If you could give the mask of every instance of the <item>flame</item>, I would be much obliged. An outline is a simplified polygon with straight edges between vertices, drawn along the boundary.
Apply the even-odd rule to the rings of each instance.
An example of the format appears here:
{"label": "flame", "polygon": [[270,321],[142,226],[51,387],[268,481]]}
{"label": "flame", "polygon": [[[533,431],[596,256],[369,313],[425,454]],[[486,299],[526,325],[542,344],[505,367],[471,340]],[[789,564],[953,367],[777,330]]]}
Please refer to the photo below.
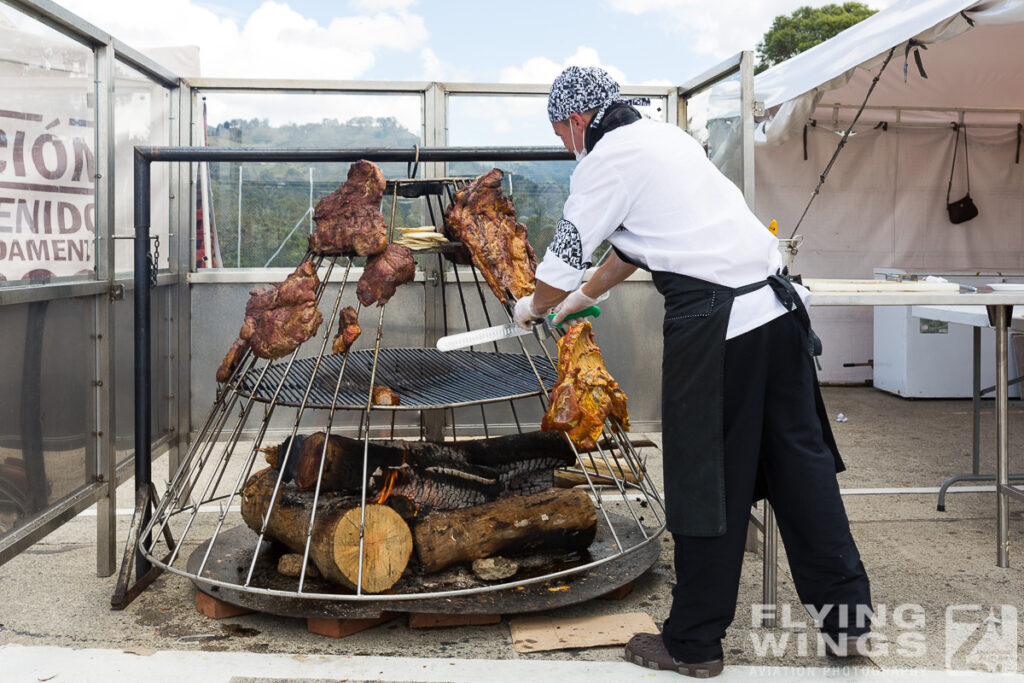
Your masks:
{"label": "flame", "polygon": [[382,491],[377,501],[377,504],[383,504],[389,497],[396,479],[398,475],[398,471],[393,471],[388,476],[387,483],[383,486]]}

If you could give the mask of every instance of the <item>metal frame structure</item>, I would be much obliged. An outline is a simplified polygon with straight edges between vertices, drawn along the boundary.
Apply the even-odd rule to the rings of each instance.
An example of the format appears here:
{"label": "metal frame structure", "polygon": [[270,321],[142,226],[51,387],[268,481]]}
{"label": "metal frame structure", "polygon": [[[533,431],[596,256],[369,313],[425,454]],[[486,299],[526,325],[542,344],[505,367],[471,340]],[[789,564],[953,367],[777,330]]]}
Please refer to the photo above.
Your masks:
{"label": "metal frame structure", "polygon": [[[114,308],[123,294],[135,290],[134,278],[116,276],[114,265],[114,217],[116,209],[114,194],[114,92],[115,64],[122,62],[169,90],[170,97],[170,144],[190,144],[202,124],[198,99],[200,92],[400,94],[413,94],[421,96],[423,152],[432,147],[444,147],[448,137],[448,101],[451,96],[478,95],[545,95],[548,89],[544,85],[350,81],[217,79],[197,78],[187,81],[51,0],[0,0],[7,6],[94,50],[96,70],[96,275],[94,280],[0,287],[0,306],[76,298],[89,298],[92,308],[95,369],[94,389],[90,396],[93,436],[87,454],[95,474],[91,482],[0,540],[0,564],[10,559],[90,505],[97,502],[97,574],[108,577],[116,568],[116,487],[132,475],[132,460],[116,462],[116,386],[118,351],[114,342]],[[171,432],[150,443],[151,453],[169,452],[170,468],[174,472],[191,429],[190,382],[191,337],[188,275],[193,270],[195,207],[193,169],[187,164],[172,164],[170,234],[174,236],[168,271],[157,274],[156,286],[171,297],[170,309],[173,320],[168,329],[170,354],[168,407]],[[676,89],[658,86],[624,86],[623,95],[666,97],[668,122],[675,123]],[[424,176],[443,177],[444,162],[420,155]],[[427,288],[427,315],[437,315],[443,304],[432,288]]]}
{"label": "metal frame structure", "polygon": [[[95,273],[94,280],[0,287],[0,307],[72,299],[87,299],[93,344],[93,382],[88,398],[91,438],[87,439],[86,462],[89,481],[73,493],[55,503],[0,540],[0,565],[90,506],[97,502],[97,575],[106,577],[115,571],[116,486],[131,476],[131,461],[116,462],[116,393],[117,357],[115,345],[114,305],[133,285],[130,277],[117,277],[114,266],[115,170],[114,130],[115,67],[119,62],[129,66],[169,91],[173,102],[180,96],[180,80],[177,75],[50,0],[2,0],[7,6],[94,50],[96,120],[95,131]],[[178,267],[182,260],[180,252],[172,256],[170,270],[156,278],[161,291],[169,291],[184,282],[184,275]],[[158,452],[177,447],[177,434],[171,431],[150,445]],[[170,141],[180,141],[181,129],[169,129]],[[180,413],[183,391],[175,391]],[[177,240],[179,250],[190,245]]]}
{"label": "metal frame structure", "polygon": [[[0,288],[0,306],[86,296],[94,302],[97,374],[94,394],[95,438],[89,454],[96,459],[96,481],[2,541],[1,564],[93,502],[99,501],[97,571],[104,577],[115,570],[116,486],[130,475],[131,462],[116,463],[115,377],[117,369],[112,295],[134,290],[140,295],[138,268],[134,280],[117,277],[114,271],[114,128],[113,113],[114,65],[120,60],[170,90],[170,138],[172,145],[191,143],[203,121],[199,114],[199,95],[206,92],[287,93],[415,94],[422,98],[422,146],[419,157],[425,177],[446,176],[442,149],[448,140],[448,108],[451,96],[539,96],[547,93],[545,85],[407,82],[218,79],[196,78],[188,82],[49,0],[0,0],[13,8],[94,49],[96,56],[97,115],[96,137],[97,279],[83,282]],[[173,472],[191,430],[190,381],[191,340],[188,274],[193,271],[195,203],[192,165],[172,163],[170,234],[175,236],[168,272],[157,275],[156,286],[171,296],[170,348],[173,359],[170,369],[170,433],[153,442],[147,425],[136,436],[136,460],[147,459],[138,478],[148,480],[152,452],[167,448]],[[752,53],[741,53],[681,87],[624,86],[623,95],[665,97],[667,122],[679,125],[684,122],[687,97],[720,79],[742,70],[743,108],[748,114],[757,106],[752,100]],[[753,204],[753,125],[744,116],[744,196]],[[439,316],[443,305],[437,288],[425,288],[426,318]],[[412,161],[413,151],[404,149],[389,161]],[[136,312],[148,318],[148,309],[136,296]],[[136,234],[136,258],[148,241]],[[231,283],[231,270],[217,274]],[[505,159],[487,150],[487,160]],[[563,151],[556,149],[554,158],[569,158]],[[137,378],[137,392],[149,386]],[[326,161],[314,155],[301,160]],[[772,528],[770,512],[763,525]],[[439,273],[423,273],[428,281]],[[135,363],[149,364],[139,357]],[[143,437],[150,438],[142,448]]]}
{"label": "metal frame structure", "polygon": [[[135,514],[113,604],[117,609],[127,604],[164,569],[183,575],[203,586],[233,589],[264,596],[343,601],[390,601],[443,598],[515,588],[591,570],[651,545],[665,528],[661,495],[641,474],[643,467],[625,435],[614,427],[605,432],[609,443],[614,442],[635,476],[646,507],[649,503],[658,525],[648,530],[633,508],[602,447],[597,449],[643,537],[634,546],[623,543],[583,463],[583,456],[571,445],[613,538],[615,552],[577,567],[512,582],[456,590],[369,596],[362,592],[362,526],[360,530],[360,563],[355,595],[302,592],[319,488],[317,484],[297,591],[284,591],[251,585],[264,534],[259,533],[244,584],[205,577],[203,572],[232,503],[250,472],[271,411],[299,351],[292,352],[272,398],[257,398],[257,390],[271,365],[264,366],[254,384],[246,388],[246,376],[254,364],[243,359],[214,405],[196,444],[203,453],[197,461],[195,449],[175,474],[163,504],[158,502],[151,479],[150,435],[151,409],[148,387],[151,373],[149,300],[151,280],[156,264],[149,249],[151,164],[155,162],[244,161],[289,161],[352,162],[362,159],[378,162],[441,163],[456,161],[515,161],[568,160],[569,154],[562,148],[509,148],[315,149],[136,147],[134,171],[135,229],[135,376],[137,397],[135,417],[136,503]],[[223,478],[229,452],[233,449],[254,400],[269,401],[270,408],[237,482],[233,487],[197,570],[184,571],[173,566],[182,546],[172,538],[169,521],[173,515],[192,510],[183,534],[189,531],[202,503],[222,500],[209,487]],[[218,473],[205,485],[199,501],[186,505],[217,440],[229,410],[240,395],[249,398],[227,447],[214,468]],[[271,500],[275,501],[316,373],[326,349],[353,261],[348,257],[343,282],[318,355],[304,378],[306,386],[283,458]],[[381,307],[366,402],[361,513],[364,519],[368,492],[365,483],[370,434],[371,391],[378,366],[385,308]],[[350,353],[345,352],[329,406],[328,434],[337,408],[342,378]],[[319,302],[337,260],[332,256],[316,296]],[[523,351],[544,394],[549,392],[522,341]],[[167,556],[162,559],[154,555],[154,538],[166,540]],[[396,181],[390,228],[394,231],[394,211],[398,194]],[[131,567],[135,568],[135,584],[129,586]],[[269,509],[263,523],[264,531],[270,517]],[[556,363],[545,348],[548,362]],[[325,256],[313,260],[318,266]]]}

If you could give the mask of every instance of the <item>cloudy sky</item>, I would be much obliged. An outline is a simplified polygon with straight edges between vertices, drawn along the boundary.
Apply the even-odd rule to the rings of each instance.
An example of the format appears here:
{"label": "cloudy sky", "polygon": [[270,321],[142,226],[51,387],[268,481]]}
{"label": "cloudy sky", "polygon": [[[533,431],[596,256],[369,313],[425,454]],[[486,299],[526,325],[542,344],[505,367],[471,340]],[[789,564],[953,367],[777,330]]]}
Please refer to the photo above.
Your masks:
{"label": "cloudy sky", "polygon": [[[596,0],[586,2],[519,0],[488,2],[461,0],[152,0],[59,0],[59,3],[132,46],[199,45],[203,76],[505,82],[549,82],[565,64],[601,64],[626,83],[680,83],[742,49],[753,49],[776,15],[791,12],[799,6],[827,4],[819,0]],[[890,5],[893,0],[868,0],[875,9]]]}
{"label": "cloudy sky", "polygon": [[[739,51],[754,48],[777,14],[788,14],[800,6],[827,4],[822,0],[590,0],[586,2],[515,0],[492,2],[448,0],[56,0],[60,4],[134,48],[198,45],[202,77],[412,81],[549,83],[566,65],[602,65],[623,84],[679,85]],[[358,116],[393,116],[411,130],[418,130],[421,117],[419,99],[348,96],[252,96],[217,93],[208,98],[210,122],[258,116],[276,124]],[[452,99],[448,144],[554,144],[541,98],[477,98]],[[881,9],[895,0],[868,0],[870,6]]]}

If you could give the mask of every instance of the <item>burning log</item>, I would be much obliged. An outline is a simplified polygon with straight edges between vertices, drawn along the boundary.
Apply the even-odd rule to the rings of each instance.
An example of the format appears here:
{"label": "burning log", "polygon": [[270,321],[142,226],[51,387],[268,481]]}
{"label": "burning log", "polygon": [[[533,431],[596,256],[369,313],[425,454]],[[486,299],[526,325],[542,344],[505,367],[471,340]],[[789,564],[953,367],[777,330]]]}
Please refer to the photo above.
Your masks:
{"label": "burning log", "polygon": [[[554,485],[553,469],[576,463],[575,456],[560,435],[535,432],[478,440],[438,443],[417,441],[385,440],[370,441],[366,452],[368,481],[372,497],[383,502],[389,495],[409,497],[416,509],[425,505],[439,509],[452,509],[472,506],[495,499],[500,495],[537,493]],[[293,478],[300,489],[314,489],[321,469],[321,459],[325,457],[321,485],[321,491],[359,491],[363,482],[364,441],[331,434],[325,447],[325,434],[319,432],[307,437],[297,436],[286,465],[285,482]],[[278,460],[288,449],[288,441],[275,448],[267,449],[267,458],[272,467],[278,468]]]}
{"label": "burning log", "polygon": [[[350,589],[356,589],[359,567],[360,497],[320,492],[310,544],[310,559],[323,576]],[[275,501],[271,502],[278,472],[269,467],[251,476],[242,491],[241,514],[247,525],[259,533],[269,509],[274,508],[267,522],[265,536],[283,544],[296,553],[304,553],[313,501],[313,493],[282,485]],[[376,593],[389,589],[398,581],[407,566],[412,550],[412,537],[408,526],[399,514],[387,506],[368,503],[365,509],[365,527],[362,570],[362,591]]]}
{"label": "burning log", "polygon": [[499,554],[504,556],[550,550],[569,551],[586,549],[595,538],[597,522],[596,510],[588,494],[578,489],[550,489],[544,492],[528,496],[515,496],[467,509],[447,512],[434,511],[415,526],[413,532],[416,552],[426,572],[437,572],[451,565]]}

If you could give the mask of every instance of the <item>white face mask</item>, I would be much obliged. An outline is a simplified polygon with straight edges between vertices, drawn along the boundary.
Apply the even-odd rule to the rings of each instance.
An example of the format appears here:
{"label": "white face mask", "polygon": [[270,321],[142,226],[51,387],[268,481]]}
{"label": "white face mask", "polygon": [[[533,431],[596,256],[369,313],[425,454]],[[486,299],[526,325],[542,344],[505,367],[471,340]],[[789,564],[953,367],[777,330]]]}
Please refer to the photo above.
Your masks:
{"label": "white face mask", "polygon": [[577,150],[576,145],[574,133],[571,122],[569,123],[570,131],[570,136],[576,160],[579,161],[583,159],[587,155],[587,151],[584,145],[583,150]]}

